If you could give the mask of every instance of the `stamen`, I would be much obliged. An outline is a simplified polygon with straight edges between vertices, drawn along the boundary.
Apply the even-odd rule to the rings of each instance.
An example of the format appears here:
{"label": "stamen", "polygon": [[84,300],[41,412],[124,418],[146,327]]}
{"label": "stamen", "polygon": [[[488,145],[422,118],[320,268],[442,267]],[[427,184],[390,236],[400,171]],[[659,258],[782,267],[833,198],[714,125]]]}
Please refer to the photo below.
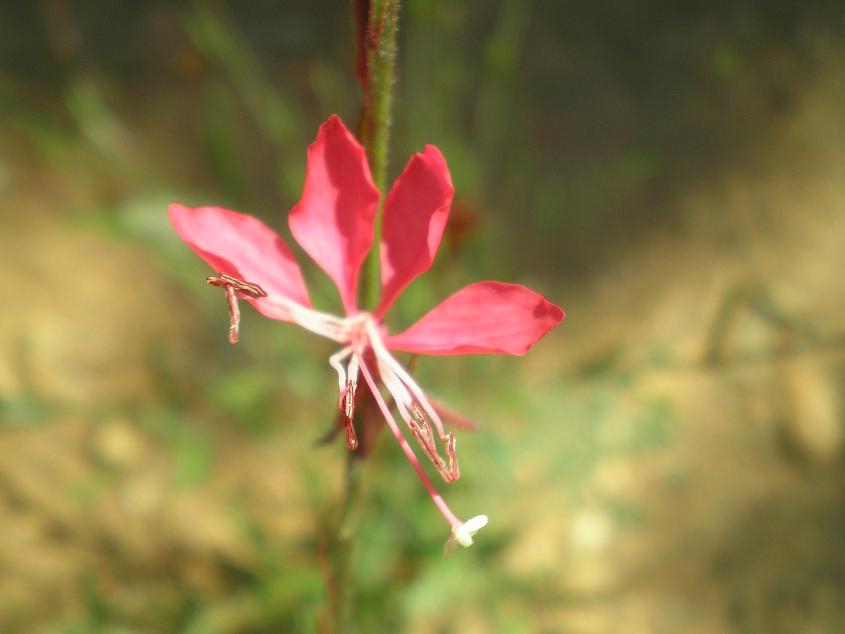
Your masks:
{"label": "stamen", "polygon": [[254,299],[266,297],[267,293],[258,285],[253,283],[247,282],[221,272],[216,275],[208,276],[206,282],[211,285],[224,288],[229,310],[230,322],[228,339],[231,344],[238,344],[239,338],[240,312],[238,302],[238,293],[248,296]]}
{"label": "stamen", "polygon": [[233,287],[227,285],[225,292],[229,310],[230,320],[228,339],[231,344],[237,344],[239,340],[240,313],[237,296]]}
{"label": "stamen", "polygon": [[353,356],[348,366],[347,379],[344,392],[343,403],[343,408],[347,448],[354,451],[359,445],[353,423],[355,404],[355,397],[357,389],[358,367],[358,361],[356,356]]}
{"label": "stamen", "polygon": [[346,437],[346,444],[348,449],[354,451],[359,445],[353,423],[355,385],[352,381],[348,381],[343,399],[344,401],[344,422]]}
{"label": "stamen", "polygon": [[347,448],[354,451],[359,445],[353,423],[355,396],[357,388],[358,363],[357,358],[353,356],[348,368],[348,373],[344,368],[341,362],[352,353],[353,347],[349,346],[332,355],[329,359],[329,363],[336,371],[338,375],[339,393],[339,399],[338,406],[343,416]]}
{"label": "stamen", "polygon": [[413,422],[412,427],[422,432],[424,429],[426,441],[432,445],[434,444],[434,438],[429,424],[425,416],[419,408],[416,402],[412,402],[410,410],[411,418]]}
{"label": "stamen", "polygon": [[453,432],[449,432],[443,440],[445,441],[445,448],[448,460],[448,466],[439,454],[437,450],[433,433],[430,424],[416,402],[411,404],[411,422],[410,427],[414,436],[439,473],[446,482],[453,482],[460,478],[460,472],[456,454],[456,439]]}
{"label": "stamen", "polygon": [[349,419],[353,418],[354,410],[354,397],[356,386],[351,380],[348,380],[346,384],[345,393],[345,416]]}
{"label": "stamen", "polygon": [[457,481],[460,477],[460,470],[456,452],[456,437],[453,431],[447,435],[445,450],[449,461],[448,472],[450,479],[447,481]]}
{"label": "stamen", "polygon": [[255,298],[267,297],[266,293],[259,285],[245,281],[221,272],[216,275],[208,276],[206,282],[213,286],[224,287],[231,287],[245,295]]}

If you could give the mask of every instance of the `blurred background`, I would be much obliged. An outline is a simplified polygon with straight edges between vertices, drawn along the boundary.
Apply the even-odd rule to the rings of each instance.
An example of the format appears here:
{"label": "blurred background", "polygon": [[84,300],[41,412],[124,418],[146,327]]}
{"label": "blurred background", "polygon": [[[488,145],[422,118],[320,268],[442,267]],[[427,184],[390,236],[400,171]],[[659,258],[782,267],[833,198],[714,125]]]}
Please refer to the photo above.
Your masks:
{"label": "blurred background", "polygon": [[[458,188],[447,237],[433,271],[412,286],[395,310],[393,327],[404,326],[454,289],[479,278],[527,283],[567,309],[567,321],[523,358],[422,358],[415,375],[432,393],[479,422],[476,432],[459,432],[463,478],[443,491],[459,516],[491,515],[472,549],[442,556],[446,527],[392,440],[384,435],[365,465],[350,584],[350,632],[837,632],[845,630],[845,492],[843,488],[845,326],[845,8],[840,1],[592,2],[405,0],[401,12],[391,176],[426,142],[441,147]],[[168,227],[166,203],[218,204],[256,214],[287,236],[285,213],[300,196],[306,146],[331,112],[354,124],[361,99],[353,77],[353,26],[349,2],[0,1],[0,486],[0,631],[12,633],[257,633],[329,631],[325,536],[343,493],[344,443],[315,446],[334,420],[337,378],[325,362],[331,343],[245,310],[241,344],[229,346],[224,297],[203,283],[207,270]],[[326,277],[301,256],[316,304],[330,308],[338,302]]]}

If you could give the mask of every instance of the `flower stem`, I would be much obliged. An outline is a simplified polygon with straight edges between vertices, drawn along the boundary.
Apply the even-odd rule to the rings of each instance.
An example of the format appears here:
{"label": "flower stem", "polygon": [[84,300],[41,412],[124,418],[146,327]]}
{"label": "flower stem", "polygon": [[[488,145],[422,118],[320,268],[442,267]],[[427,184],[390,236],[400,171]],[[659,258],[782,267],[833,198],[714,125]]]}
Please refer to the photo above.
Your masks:
{"label": "flower stem", "polygon": [[367,152],[374,181],[382,195],[376,215],[374,231],[374,248],[369,257],[363,283],[364,306],[375,309],[380,289],[379,250],[383,209],[386,190],[390,130],[392,121],[392,97],[396,51],[399,0],[355,0],[357,25],[358,55],[356,74],[363,88],[363,104],[359,124],[359,136]]}
{"label": "flower stem", "polygon": [[362,495],[362,478],[360,457],[354,452],[348,452],[342,506],[339,514],[334,537],[335,543],[335,559],[334,564],[336,580],[336,604],[333,610],[333,621],[334,632],[344,632],[351,620],[353,598],[351,590],[352,580],[352,561],[354,553],[354,539],[356,535],[360,512],[359,505]]}

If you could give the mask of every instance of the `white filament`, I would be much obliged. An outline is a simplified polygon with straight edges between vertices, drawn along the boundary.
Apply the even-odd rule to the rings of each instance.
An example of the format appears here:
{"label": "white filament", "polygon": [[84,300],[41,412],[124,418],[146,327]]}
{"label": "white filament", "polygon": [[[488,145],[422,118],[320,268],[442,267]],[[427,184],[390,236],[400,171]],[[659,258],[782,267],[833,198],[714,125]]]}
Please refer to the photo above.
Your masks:
{"label": "white filament", "polygon": [[[338,375],[339,392],[342,394],[345,392],[347,379],[346,374],[341,362],[352,353],[353,349],[350,345],[329,357],[329,363],[336,371]],[[357,374],[357,363],[356,365],[356,376]]]}

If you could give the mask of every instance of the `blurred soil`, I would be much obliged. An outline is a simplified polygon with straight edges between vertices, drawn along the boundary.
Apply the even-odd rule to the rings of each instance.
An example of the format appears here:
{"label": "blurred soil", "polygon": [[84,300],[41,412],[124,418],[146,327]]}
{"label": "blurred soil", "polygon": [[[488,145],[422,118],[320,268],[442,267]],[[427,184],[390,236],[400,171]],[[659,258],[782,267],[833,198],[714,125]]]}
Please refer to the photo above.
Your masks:
{"label": "blurred soil", "polygon": [[[535,530],[523,533],[510,560],[527,570],[563,562],[562,587],[577,596],[571,605],[552,612],[545,623],[550,631],[605,632],[778,632],[839,631],[845,624],[845,597],[840,590],[845,575],[843,461],[845,362],[845,303],[841,274],[845,267],[845,121],[842,116],[845,93],[840,54],[814,80],[743,161],[708,177],[676,200],[681,223],[631,250],[578,294],[564,293],[569,314],[565,337],[557,336],[564,373],[569,376],[580,367],[579,379],[565,387],[572,400],[606,388],[628,413],[610,433],[621,439],[634,433],[642,403],[658,403],[672,413],[664,448],[637,456],[603,457],[584,486],[582,502],[561,528],[559,507],[551,503]],[[542,473],[525,485],[541,499],[560,497]],[[544,539],[543,534],[560,534],[559,542]]]}

